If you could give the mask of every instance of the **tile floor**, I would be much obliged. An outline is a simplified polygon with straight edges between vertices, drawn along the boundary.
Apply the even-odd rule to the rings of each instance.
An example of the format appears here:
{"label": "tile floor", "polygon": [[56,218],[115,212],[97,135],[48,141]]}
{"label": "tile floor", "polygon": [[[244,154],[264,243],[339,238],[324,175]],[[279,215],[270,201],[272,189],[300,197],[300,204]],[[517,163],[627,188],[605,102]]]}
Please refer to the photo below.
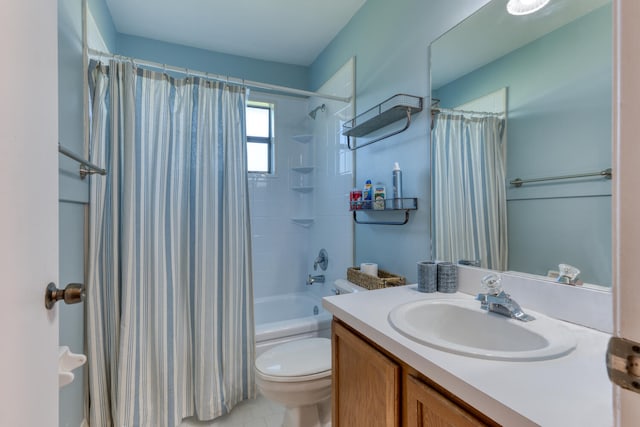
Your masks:
{"label": "tile floor", "polygon": [[265,398],[259,395],[256,399],[244,401],[239,404],[228,414],[211,421],[198,421],[194,419],[186,419],[181,423],[180,427],[281,427],[284,413],[284,407],[275,403],[269,401]]}

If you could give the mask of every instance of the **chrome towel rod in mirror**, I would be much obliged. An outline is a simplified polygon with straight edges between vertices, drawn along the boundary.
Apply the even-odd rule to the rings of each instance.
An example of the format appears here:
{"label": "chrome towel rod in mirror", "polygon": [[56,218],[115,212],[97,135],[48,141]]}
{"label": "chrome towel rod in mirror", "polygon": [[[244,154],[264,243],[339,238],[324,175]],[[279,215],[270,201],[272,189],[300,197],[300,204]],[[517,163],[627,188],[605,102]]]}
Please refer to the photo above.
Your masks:
{"label": "chrome towel rod in mirror", "polygon": [[106,175],[106,170],[84,159],[80,156],[72,151],[64,147],[58,142],[58,152],[76,161],[81,164],[79,172],[82,180],[88,175],[96,173],[100,175]]}
{"label": "chrome towel rod in mirror", "polygon": [[600,176],[606,179],[612,179],[612,168],[608,168],[601,171],[589,173],[577,174],[560,176],[526,179],[517,178],[510,181],[510,184],[516,187],[520,187],[526,183],[538,182],[556,180],[571,179],[589,177],[593,177]]}

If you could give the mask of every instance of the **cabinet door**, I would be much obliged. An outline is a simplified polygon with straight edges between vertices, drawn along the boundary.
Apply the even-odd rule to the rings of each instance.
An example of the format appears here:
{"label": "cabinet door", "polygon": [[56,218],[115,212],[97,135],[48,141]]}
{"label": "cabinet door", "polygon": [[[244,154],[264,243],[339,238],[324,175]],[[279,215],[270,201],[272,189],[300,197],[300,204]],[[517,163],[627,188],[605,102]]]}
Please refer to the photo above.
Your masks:
{"label": "cabinet door", "polygon": [[404,419],[406,427],[475,427],[486,426],[469,413],[420,380],[409,375],[405,375],[405,381],[406,399]]}
{"label": "cabinet door", "polygon": [[332,357],[333,405],[332,409],[333,427],[373,427],[377,426],[386,427],[399,426],[399,416],[400,366],[340,324],[334,321],[332,337]]}

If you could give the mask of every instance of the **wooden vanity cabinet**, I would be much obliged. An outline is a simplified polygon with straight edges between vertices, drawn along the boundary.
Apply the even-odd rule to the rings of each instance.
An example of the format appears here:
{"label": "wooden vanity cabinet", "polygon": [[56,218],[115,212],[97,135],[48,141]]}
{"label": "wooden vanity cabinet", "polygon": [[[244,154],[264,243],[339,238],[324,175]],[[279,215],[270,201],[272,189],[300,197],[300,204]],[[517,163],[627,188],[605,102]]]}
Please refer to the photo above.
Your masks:
{"label": "wooden vanity cabinet", "polygon": [[334,319],[332,329],[332,427],[375,427],[400,426],[400,417],[399,390],[401,386],[400,378],[401,370],[400,365],[377,350]]}
{"label": "wooden vanity cabinet", "polygon": [[332,427],[450,427],[499,426],[496,423],[439,387],[412,368],[394,357],[336,319],[332,323],[332,401]]}

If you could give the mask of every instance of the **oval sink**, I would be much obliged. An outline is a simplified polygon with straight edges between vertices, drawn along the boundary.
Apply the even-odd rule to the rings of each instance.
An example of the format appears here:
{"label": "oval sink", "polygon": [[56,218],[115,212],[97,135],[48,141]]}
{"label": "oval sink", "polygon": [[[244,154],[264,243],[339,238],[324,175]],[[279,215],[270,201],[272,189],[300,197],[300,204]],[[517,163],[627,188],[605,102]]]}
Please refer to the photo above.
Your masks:
{"label": "oval sink", "polygon": [[524,322],[480,309],[480,302],[473,300],[449,299],[447,300],[420,300],[401,305],[393,309],[389,315],[389,323],[400,333],[413,340],[437,349],[459,354],[483,359],[529,361],[557,358],[570,352],[576,347],[576,338],[570,330],[559,322],[538,313],[533,313],[536,319],[529,322]]}

